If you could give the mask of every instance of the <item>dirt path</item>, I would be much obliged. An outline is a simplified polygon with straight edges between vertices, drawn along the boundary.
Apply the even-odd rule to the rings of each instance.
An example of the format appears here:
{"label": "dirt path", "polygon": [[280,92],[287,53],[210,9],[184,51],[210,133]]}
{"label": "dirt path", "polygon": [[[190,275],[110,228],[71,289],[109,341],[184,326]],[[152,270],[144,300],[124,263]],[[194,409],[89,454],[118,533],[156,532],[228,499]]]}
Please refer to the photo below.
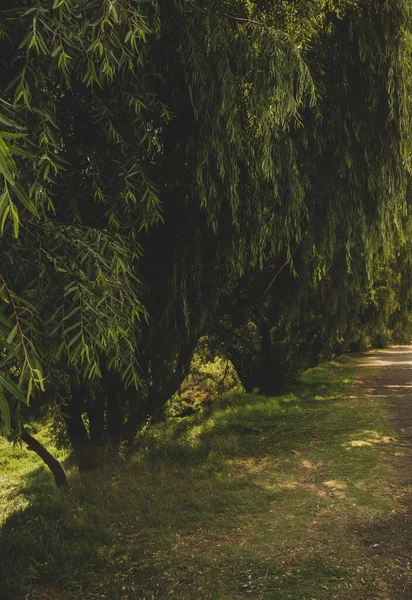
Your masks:
{"label": "dirt path", "polygon": [[404,505],[404,512],[381,524],[376,524],[358,533],[364,542],[374,553],[383,557],[396,558],[399,568],[393,579],[391,598],[412,600],[411,566],[412,562],[412,345],[410,346],[397,346],[365,355],[365,361],[360,363],[357,384],[362,388],[362,395],[382,399],[386,405],[391,424],[397,433],[396,450],[387,458],[398,474],[399,484],[393,495]]}
{"label": "dirt path", "polygon": [[364,395],[383,399],[389,411],[389,417],[394,428],[397,432],[399,441],[398,447],[402,448],[402,453],[394,457],[394,463],[401,472],[406,488],[412,486],[412,345],[410,346],[397,346],[365,355],[367,360],[359,365],[361,367],[374,367],[374,372],[362,379],[362,371],[360,371],[358,382],[364,389]]}

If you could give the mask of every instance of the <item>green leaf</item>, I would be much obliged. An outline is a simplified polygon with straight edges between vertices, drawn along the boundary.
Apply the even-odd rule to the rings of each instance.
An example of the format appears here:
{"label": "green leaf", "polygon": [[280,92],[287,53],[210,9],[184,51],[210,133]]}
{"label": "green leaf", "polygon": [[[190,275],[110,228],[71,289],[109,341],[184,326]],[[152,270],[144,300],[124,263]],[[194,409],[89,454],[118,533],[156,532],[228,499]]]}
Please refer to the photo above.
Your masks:
{"label": "green leaf", "polygon": [[0,222],[2,222],[2,218],[5,211],[9,203],[9,195],[7,191],[5,191],[0,197]]}
{"label": "green leaf", "polygon": [[39,218],[39,214],[37,210],[35,205],[24,190],[21,185],[16,182],[13,187],[13,189],[23,206],[29,210],[32,215]]}
{"label": "green leaf", "polygon": [[0,226],[0,235],[2,235],[4,230],[5,222],[10,212],[10,202],[6,207],[3,213]]}
{"label": "green leaf", "polygon": [[[2,287],[0,289],[0,299],[6,302],[6,303],[10,303],[9,296],[7,290],[3,284]],[[0,322],[3,322],[4,317],[0,313]],[[6,323],[7,327],[9,326],[9,322],[6,318]]]}
{"label": "green leaf", "polygon": [[19,215],[18,210],[14,203],[10,201],[9,207],[10,205],[11,217],[12,215],[14,234],[17,239],[18,238],[19,232]]}
{"label": "green leaf", "polygon": [[28,386],[26,400],[26,401],[28,405],[29,403],[33,388],[33,379],[31,376],[28,383]]}
{"label": "green leaf", "polygon": [[24,137],[28,137],[26,133],[12,133],[4,131],[0,131],[0,135],[2,138],[9,139],[20,139]]}
{"label": "green leaf", "polygon": [[46,391],[45,390],[44,382],[45,380],[41,371],[40,368],[37,368],[32,370],[33,379],[35,383],[39,386],[42,392]]}
{"label": "green leaf", "polygon": [[4,125],[18,129],[25,129],[16,123],[8,118],[4,113],[0,113],[0,123],[3,123]]}
{"label": "green leaf", "polygon": [[8,378],[0,374],[0,385],[4,387],[15,399],[21,402],[26,403],[26,398],[25,396],[15,383],[13,382]]}
{"label": "green leaf", "polygon": [[7,343],[10,344],[12,343],[18,330],[18,328],[16,324],[11,331],[7,338]]}
{"label": "green leaf", "polygon": [[0,172],[7,181],[13,185],[15,181],[15,176],[18,175],[15,163],[9,150],[7,146],[0,136]]}
{"label": "green leaf", "polygon": [[3,422],[3,427],[0,428],[5,435],[9,434],[11,430],[11,420],[10,409],[8,403],[3,394],[0,394],[0,417]]}

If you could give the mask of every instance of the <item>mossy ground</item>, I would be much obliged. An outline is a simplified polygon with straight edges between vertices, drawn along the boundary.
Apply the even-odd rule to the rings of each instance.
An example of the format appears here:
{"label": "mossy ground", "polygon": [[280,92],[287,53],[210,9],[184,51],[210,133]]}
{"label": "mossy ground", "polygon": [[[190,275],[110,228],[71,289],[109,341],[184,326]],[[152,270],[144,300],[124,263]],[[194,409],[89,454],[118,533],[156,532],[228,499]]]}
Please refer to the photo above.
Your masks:
{"label": "mossy ground", "polygon": [[[0,597],[4,600],[86,600],[96,598],[119,600],[134,599],[223,600],[249,598],[272,600],[401,600],[412,586],[412,575],[398,548],[395,554],[380,552],[381,532],[407,517],[400,476],[390,457],[403,452],[389,418],[385,398],[366,394],[362,385],[353,385],[360,358],[325,364],[304,374],[297,386],[286,395],[274,398],[243,394],[228,394],[191,417],[170,419],[147,430],[139,441],[139,448],[131,459],[112,461],[80,482],[76,470],[68,468],[70,491],[55,490],[52,479],[33,453],[0,441],[0,512],[2,523],[0,534]],[[47,442],[47,426],[38,426],[38,437]]]}

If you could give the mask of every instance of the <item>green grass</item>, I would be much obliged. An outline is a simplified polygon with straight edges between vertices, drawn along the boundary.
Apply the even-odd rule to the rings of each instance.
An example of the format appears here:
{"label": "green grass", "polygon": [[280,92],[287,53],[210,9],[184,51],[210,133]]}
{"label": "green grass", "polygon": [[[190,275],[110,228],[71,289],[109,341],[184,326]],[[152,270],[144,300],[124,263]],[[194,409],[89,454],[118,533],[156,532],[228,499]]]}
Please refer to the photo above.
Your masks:
{"label": "green grass", "polygon": [[[130,461],[116,459],[80,483],[76,471],[68,469],[70,492],[54,489],[51,476],[32,453],[0,441],[0,518],[3,524],[0,533],[0,596],[1,600],[136,599],[221,600],[251,598],[270,600],[347,600],[397,598],[386,594],[398,576],[396,557],[378,555],[373,546],[374,530],[402,514],[404,508],[394,494],[399,481],[386,457],[398,448],[381,400],[361,397],[351,383],[355,370],[354,361],[323,365],[304,374],[298,386],[284,396],[273,398],[242,394],[226,395],[197,415],[163,422],[146,431],[139,441],[139,449]],[[44,425],[38,432],[38,437],[47,442],[47,429]]]}

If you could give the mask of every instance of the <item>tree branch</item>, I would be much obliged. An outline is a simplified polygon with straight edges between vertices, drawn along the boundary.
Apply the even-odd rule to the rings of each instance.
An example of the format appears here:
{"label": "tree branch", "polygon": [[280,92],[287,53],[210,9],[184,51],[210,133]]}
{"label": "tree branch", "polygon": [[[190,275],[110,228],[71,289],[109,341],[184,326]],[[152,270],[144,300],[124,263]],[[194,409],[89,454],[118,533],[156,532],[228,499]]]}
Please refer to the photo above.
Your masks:
{"label": "tree branch", "polygon": [[30,367],[30,363],[26,346],[25,341],[25,336],[22,329],[18,313],[17,308],[12,291],[9,288],[4,278],[0,274],[0,281],[3,285],[10,300],[12,307],[14,317],[19,334],[22,346],[25,359]]}
{"label": "tree branch", "polygon": [[291,253],[289,257],[281,266],[275,274],[272,279],[262,296],[262,299],[267,294],[278,277],[287,265],[290,263],[299,247],[304,237],[308,232],[309,231],[310,217],[308,226],[304,232]]}
{"label": "tree branch", "polygon": [[221,16],[231,20],[243,23],[256,25],[262,27],[269,27],[267,24],[251,19],[243,17],[238,17],[219,11],[212,10],[210,11],[201,8],[195,5],[194,8],[203,13],[206,14],[210,12],[218,16]]}
{"label": "tree branch", "polygon": [[267,27],[269,26],[265,24],[251,19],[239,17],[216,11],[213,11],[216,15],[225,17],[225,18],[239,22],[240,22],[257,25],[263,27]]}

